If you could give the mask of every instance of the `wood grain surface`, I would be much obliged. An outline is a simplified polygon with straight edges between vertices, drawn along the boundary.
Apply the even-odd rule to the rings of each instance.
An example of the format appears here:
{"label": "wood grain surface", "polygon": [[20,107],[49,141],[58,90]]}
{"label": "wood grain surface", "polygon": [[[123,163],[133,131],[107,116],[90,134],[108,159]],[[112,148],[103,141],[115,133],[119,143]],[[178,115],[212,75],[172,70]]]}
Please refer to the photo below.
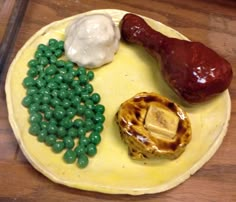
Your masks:
{"label": "wood grain surface", "polygon": [[[125,10],[143,15],[152,18],[165,24],[177,30],[191,39],[195,41],[200,41],[217,51],[221,55],[225,57],[232,65],[234,73],[236,69],[236,1],[232,0],[190,0],[186,1],[174,0],[147,0],[143,1],[139,0],[134,1],[120,0],[54,0],[29,0],[22,23],[16,20],[15,24],[21,23],[19,31],[16,35],[16,39],[12,50],[6,50],[10,59],[1,67],[0,84],[0,201],[68,201],[85,201],[89,202],[108,201],[146,201],[150,202],[159,201],[177,201],[192,201],[231,202],[236,201],[236,101],[236,82],[235,73],[233,80],[229,89],[232,101],[232,110],[231,119],[227,134],[222,145],[215,155],[197,173],[184,183],[173,189],[160,194],[155,194],[138,196],[118,195],[110,195],[73,189],[56,184],[52,182],[38,172],[30,165],[21,152],[18,146],[11,128],[9,124],[8,119],[4,89],[5,80],[8,68],[11,61],[22,46],[35,32],[44,26],[54,21],[80,13],[96,9],[104,9],[108,8]],[[0,39],[2,39],[6,31],[12,8],[16,3],[16,1],[0,0]],[[6,6],[8,1],[10,6]],[[4,41],[0,44],[3,45]]]}
{"label": "wood grain surface", "polygon": [[5,32],[11,15],[13,7],[14,7],[15,1],[16,0],[11,0],[7,1],[3,0],[0,0],[0,42],[2,42],[3,36]]}

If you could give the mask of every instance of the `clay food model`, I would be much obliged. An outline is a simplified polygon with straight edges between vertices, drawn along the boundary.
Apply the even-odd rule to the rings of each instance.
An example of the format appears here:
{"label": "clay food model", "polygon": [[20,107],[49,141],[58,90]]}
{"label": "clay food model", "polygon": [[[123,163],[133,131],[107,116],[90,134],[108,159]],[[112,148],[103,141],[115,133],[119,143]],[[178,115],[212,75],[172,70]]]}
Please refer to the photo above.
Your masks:
{"label": "clay food model", "polygon": [[180,156],[184,152],[185,148],[191,139],[191,128],[190,121],[185,112],[176,104],[166,98],[154,93],[148,93],[144,92],[138,94],[121,104],[121,105],[116,115],[116,121],[120,130],[121,137],[128,146],[129,150],[129,154],[132,158],[137,160],[144,159],[161,158],[174,159]]}
{"label": "clay food model", "polygon": [[120,25],[121,35],[125,41],[141,45],[158,60],[161,56],[163,66],[161,70],[165,79],[169,85],[174,91],[188,102],[191,103],[198,103],[207,100],[213,96],[222,92],[228,88],[232,79],[232,67],[227,61],[218,55],[218,54],[201,43],[197,42],[192,42],[168,37],[153,29],[139,16],[132,14],[126,14],[123,18]]}
{"label": "clay food model", "polygon": [[68,26],[66,30],[65,43],[65,51],[66,55],[71,61],[75,62],[79,66],[83,66],[87,68],[93,68],[100,67],[112,61],[115,54],[118,51],[120,38],[120,31],[118,27],[114,23],[111,16],[103,14],[94,14],[78,17],[73,23]]}

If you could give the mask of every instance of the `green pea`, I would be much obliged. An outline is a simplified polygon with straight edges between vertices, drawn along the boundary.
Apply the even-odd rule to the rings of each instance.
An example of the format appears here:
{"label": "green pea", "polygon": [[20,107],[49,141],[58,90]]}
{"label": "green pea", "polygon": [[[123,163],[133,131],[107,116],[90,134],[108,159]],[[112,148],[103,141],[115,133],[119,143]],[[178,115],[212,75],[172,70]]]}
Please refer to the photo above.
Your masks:
{"label": "green pea", "polygon": [[105,116],[102,114],[98,113],[94,115],[96,116],[93,117],[94,122],[97,123],[104,123],[105,119]]}
{"label": "green pea", "polygon": [[64,50],[64,41],[59,41],[58,44],[58,48],[62,50],[63,52]]}
{"label": "green pea", "polygon": [[54,75],[57,71],[57,69],[55,65],[52,64],[46,68],[45,73],[49,75]]}
{"label": "green pea", "polygon": [[29,132],[32,136],[33,135],[37,136],[38,135],[40,131],[40,127],[39,123],[32,123],[29,128]]}
{"label": "green pea", "polygon": [[74,146],[74,141],[72,137],[68,136],[67,136],[63,139],[64,145],[65,143],[65,148],[70,149],[72,149]]}
{"label": "green pea", "polygon": [[79,128],[78,131],[78,136],[81,137],[85,136],[86,132],[87,132],[85,128]]}
{"label": "green pea", "polygon": [[62,102],[62,107],[66,109],[68,109],[71,105],[71,101],[67,99],[64,99]]}
{"label": "green pea", "polygon": [[77,128],[82,128],[84,125],[84,121],[81,119],[75,119],[73,123],[73,125]]}
{"label": "green pea", "polygon": [[26,77],[25,79],[24,77],[23,84],[25,88],[26,88],[34,86],[36,83],[36,82],[33,77]]}
{"label": "green pea", "polygon": [[45,56],[48,58],[50,58],[53,54],[51,50],[47,49],[46,51],[45,49]]}
{"label": "green pea", "polygon": [[54,53],[54,55],[58,58],[62,56],[63,55],[63,51],[60,49],[56,49]]}
{"label": "green pea", "polygon": [[56,153],[60,153],[65,147],[65,145],[63,141],[58,141],[54,143],[52,147],[52,150]]}
{"label": "green pea", "polygon": [[87,109],[92,110],[94,109],[94,105],[93,101],[88,99],[88,100],[85,101],[85,105]]}
{"label": "green pea", "polygon": [[56,126],[58,125],[58,123],[56,119],[52,117],[49,121],[49,125],[53,125]]}
{"label": "green pea", "polygon": [[[72,101],[75,99],[75,94],[73,90],[69,90],[67,91],[68,93],[68,99],[70,99]],[[72,104],[73,104],[74,103],[72,103]]]}
{"label": "green pea", "polygon": [[45,121],[42,121],[40,124],[40,126],[42,130],[46,130],[47,131],[49,123]]}
{"label": "green pea", "polygon": [[49,104],[51,100],[51,96],[48,94],[44,94],[42,98],[42,103],[45,104]]}
{"label": "green pea", "polygon": [[77,70],[73,69],[69,69],[68,73],[72,74],[74,78],[75,77],[77,76]]}
{"label": "green pea", "polygon": [[37,88],[33,86],[28,88],[27,87],[27,91],[26,94],[29,95],[33,95],[37,93],[38,92],[38,88]]}
{"label": "green pea", "polygon": [[72,138],[74,138],[78,136],[78,134],[77,129],[72,127],[72,129],[71,127],[68,131],[68,136]]}
{"label": "green pea", "polygon": [[103,128],[103,125],[101,123],[97,123],[94,127],[94,131],[99,132],[99,133],[102,132]]}
{"label": "green pea", "polygon": [[58,97],[59,95],[59,90],[57,89],[53,89],[51,93],[52,96],[54,97]]}
{"label": "green pea", "polygon": [[31,105],[33,101],[33,97],[29,95],[28,95],[24,97],[22,101],[23,106],[28,107]]}
{"label": "green pea", "polygon": [[86,151],[87,155],[91,156],[91,157],[95,155],[97,152],[96,146],[93,144],[91,143],[87,145]]}
{"label": "green pea", "polygon": [[87,167],[89,161],[87,156],[84,154],[83,154],[79,156],[78,159],[77,164],[79,168],[83,168]]}
{"label": "green pea", "polygon": [[85,91],[89,94],[93,92],[93,90],[94,90],[92,85],[88,83],[88,84],[85,85]]}
{"label": "green pea", "polygon": [[74,150],[77,156],[79,157],[81,155],[86,153],[86,148],[82,145],[78,145],[80,146],[77,146]]}
{"label": "green pea", "polygon": [[[73,80],[71,84],[71,86],[75,88],[80,85],[80,81],[78,80]],[[81,91],[82,93],[82,89],[81,87]]]}
{"label": "green pea", "polygon": [[84,75],[86,75],[86,68],[84,67],[79,67],[77,71],[77,75],[79,76]]}
{"label": "green pea", "polygon": [[89,100],[89,94],[86,92],[82,92],[81,95],[81,99],[84,103],[88,98]]}
{"label": "green pea", "polygon": [[92,71],[88,71],[87,73],[87,77],[89,81],[92,81],[94,78],[94,72]]}
{"label": "green pea", "polygon": [[52,90],[57,89],[58,89],[58,83],[57,83],[53,80],[49,82],[47,86],[48,88]]}
{"label": "green pea", "polygon": [[39,94],[43,95],[41,96],[46,95],[50,95],[51,93],[49,88],[45,87],[44,87],[39,90]]}
{"label": "green pea", "polygon": [[70,61],[66,61],[68,62],[65,62],[65,68],[68,69],[68,70],[73,68],[74,67],[74,63]]}
{"label": "green pea", "polygon": [[74,89],[75,94],[77,95],[81,95],[83,91],[83,90],[82,86],[75,86]]}
{"label": "green pea", "polygon": [[94,103],[95,104],[99,103],[101,99],[100,95],[98,93],[94,93],[91,95],[91,99]]}
{"label": "green pea", "polygon": [[40,111],[43,112],[47,112],[45,111],[50,110],[50,106],[47,104],[43,104],[41,105],[40,106]]}
{"label": "green pea", "polygon": [[40,131],[37,137],[38,141],[40,142],[44,142],[47,136],[47,131],[48,130],[44,129]]}
{"label": "green pea", "polygon": [[75,108],[69,107],[66,111],[67,116],[71,118],[72,118],[76,115],[76,111],[77,112]]}
{"label": "green pea", "polygon": [[43,55],[43,51],[41,50],[37,50],[34,55],[35,58],[38,59],[42,57]]}
{"label": "green pea", "polygon": [[46,50],[47,46],[44,44],[39,44],[37,48],[37,49],[42,51]]}
{"label": "green pea", "polygon": [[45,67],[47,64],[48,66],[49,61],[48,61],[47,57],[42,57],[38,59],[40,65],[41,65]]}
{"label": "green pea", "polygon": [[44,74],[44,66],[39,64],[39,65],[36,66],[36,67],[38,71],[41,75]]}
{"label": "green pea", "polygon": [[60,125],[66,129],[69,129],[73,124],[72,120],[68,117],[66,117],[62,119],[60,123]]}
{"label": "green pea", "polygon": [[95,112],[98,113],[103,114],[105,110],[105,107],[103,105],[99,104],[98,103],[95,107]]}
{"label": "green pea", "polygon": [[35,94],[33,97],[33,102],[41,103],[41,98],[43,97],[39,94]]}
{"label": "green pea", "polygon": [[42,88],[46,86],[46,82],[43,78],[40,78],[36,79],[36,84],[38,88]]}
{"label": "green pea", "polygon": [[93,129],[94,128],[94,124],[92,120],[86,117],[85,124],[85,128],[87,132]]}
{"label": "green pea", "polygon": [[63,82],[63,75],[61,74],[56,74],[54,78],[54,81],[59,84]]}
{"label": "green pea", "polygon": [[67,73],[67,69],[62,67],[63,68],[58,69],[59,73],[62,74],[66,74]]}
{"label": "green pea", "polygon": [[60,68],[64,67],[65,65],[65,61],[61,60],[57,60],[56,62],[56,66]]}
{"label": "green pea", "polygon": [[44,112],[44,115],[45,119],[50,120],[53,116],[53,112],[50,108]]}
{"label": "green pea", "polygon": [[46,145],[51,146],[54,144],[55,144],[56,140],[56,136],[52,134],[47,136],[46,135],[45,141]]}
{"label": "green pea", "polygon": [[64,161],[69,164],[74,163],[76,159],[76,154],[73,150],[69,149],[68,149],[63,156]]}
{"label": "green pea", "polygon": [[55,123],[49,123],[48,128],[47,129],[49,134],[56,134],[57,132],[57,127]]}
{"label": "green pea", "polygon": [[96,144],[94,145],[98,145],[101,141],[101,137],[99,133],[94,131],[90,134],[89,138],[91,143]]}
{"label": "green pea", "polygon": [[72,73],[68,73],[64,74],[64,78],[63,76],[65,82],[67,83],[71,83],[73,81],[74,77]]}
{"label": "green pea", "polygon": [[[57,48],[57,44],[54,45],[50,46],[49,45],[49,50],[53,52],[54,54]],[[53,56],[54,56],[54,55],[53,54]]]}
{"label": "green pea", "polygon": [[53,82],[54,81],[52,76],[50,75],[46,75],[45,73],[44,80],[48,83]]}
{"label": "green pea", "polygon": [[61,89],[65,89],[67,92],[67,97],[68,95],[68,91],[69,85],[66,83],[61,83],[60,88]]}
{"label": "green pea", "polygon": [[65,128],[61,126],[59,127],[58,128],[57,133],[58,137],[63,138],[66,136],[67,132]]}
{"label": "green pea", "polygon": [[58,41],[55,39],[51,38],[50,40],[49,38],[48,44],[49,46],[53,46],[53,45],[57,44]]}
{"label": "green pea", "polygon": [[33,67],[31,68],[27,71],[27,75],[31,77],[36,77],[38,75],[38,71],[37,68]]}
{"label": "green pea", "polygon": [[[52,55],[49,60],[50,62],[50,64],[55,64],[57,61],[57,57],[54,55]],[[50,47],[50,50],[52,50],[52,47]]]}
{"label": "green pea", "polygon": [[63,100],[63,99],[67,98],[68,94],[67,90],[65,89],[60,89],[59,94],[58,93],[59,98]]}
{"label": "green pea", "polygon": [[37,66],[38,65],[38,61],[35,59],[33,59],[28,62],[28,67],[32,68]]}
{"label": "green pea", "polygon": [[79,76],[79,80],[81,85],[83,85],[87,84],[88,80],[87,76],[83,74]]}
{"label": "green pea", "polygon": [[[60,98],[59,100],[57,97],[54,97],[54,98],[50,100],[50,102],[51,106],[55,108],[61,104]],[[55,116],[55,110],[54,113],[55,118],[57,118],[58,120],[57,113]],[[60,117],[60,115],[58,116]],[[64,117],[64,114],[63,115]],[[59,118],[59,119],[60,119],[61,118]]]}
{"label": "green pea", "polygon": [[42,120],[42,115],[41,114],[37,112],[32,112],[34,113],[30,114],[29,121],[31,123],[40,123]]}
{"label": "green pea", "polygon": [[40,108],[40,107],[39,103],[32,103],[29,107],[29,113],[38,112],[39,112]]}
{"label": "green pea", "polygon": [[81,100],[79,96],[74,96],[74,97],[71,101],[72,106],[77,108],[78,105],[79,107]]}
{"label": "green pea", "polygon": [[85,118],[88,119],[92,118],[94,115],[93,111],[89,109],[86,109],[84,113]]}
{"label": "green pea", "polygon": [[90,142],[89,138],[88,138],[85,136],[81,136],[79,140],[79,145],[87,146]]}
{"label": "green pea", "polygon": [[62,120],[64,117],[66,113],[65,109],[63,107],[57,106],[56,107],[54,111],[54,117],[58,120]]}
{"label": "green pea", "polygon": [[78,105],[77,108],[77,113],[80,117],[81,116],[84,114],[86,107],[83,105]]}

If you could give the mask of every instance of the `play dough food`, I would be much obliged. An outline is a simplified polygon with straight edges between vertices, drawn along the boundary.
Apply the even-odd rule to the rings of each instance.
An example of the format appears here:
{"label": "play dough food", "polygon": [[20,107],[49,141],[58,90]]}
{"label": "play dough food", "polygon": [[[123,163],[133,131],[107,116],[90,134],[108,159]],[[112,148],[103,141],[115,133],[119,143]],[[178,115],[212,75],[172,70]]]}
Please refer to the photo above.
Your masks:
{"label": "play dough food", "polygon": [[[34,58],[34,54],[40,44],[47,44],[51,38],[64,42],[66,29],[75,19],[92,14],[109,14],[117,27],[127,11],[108,9],[104,10],[96,10],[83,13],[52,23],[41,29],[30,38],[17,54],[12,63],[7,74],[5,90],[10,123],[17,141],[23,153],[33,167],[52,181],[63,185],[79,189],[114,194],[126,194],[137,195],[163,192],[175,187],[186,180],[204,165],[214,154],[220,146],[227,131],[228,122],[230,118],[230,96],[227,90],[210,101],[195,105],[186,105],[169,87],[163,79],[160,69],[160,63],[148,54],[142,47],[120,41],[119,49],[111,63],[106,64],[106,67],[93,69],[95,77],[90,82],[96,92],[98,92],[101,98],[100,104],[106,107],[103,115],[107,118],[103,124],[102,139],[98,146],[96,155],[90,158],[87,166],[87,159],[83,157],[82,162],[67,164],[62,160],[66,150],[55,154],[51,147],[39,142],[37,137],[29,134],[29,116],[28,109],[21,104],[28,91],[21,85],[29,70],[28,61]],[[133,160],[127,153],[127,146],[120,137],[119,129],[115,121],[115,116],[121,104],[140,92],[155,92],[178,104],[186,113],[190,121],[192,134],[191,139],[184,151],[177,159],[144,159],[140,161]],[[167,36],[187,40],[182,34],[152,19],[142,16],[154,29]],[[152,122],[146,121],[145,127],[155,131],[161,129],[160,124],[157,128]],[[172,138],[175,127],[171,127],[164,133],[168,138]],[[94,148],[88,146],[90,154],[94,154]],[[171,120],[175,123],[176,119],[170,113]],[[78,169],[78,163],[82,167],[86,165],[85,169]],[[74,148],[79,153],[84,151],[79,148]],[[152,107],[148,118],[152,119]],[[35,75],[35,71],[30,71],[29,75]],[[80,121],[75,122],[76,127],[80,125]],[[104,107],[99,107],[99,112],[103,111]],[[68,61],[68,57],[63,57],[62,60]],[[33,106],[30,110],[34,110],[38,106]],[[67,139],[67,145],[72,144]],[[29,90],[32,94],[35,89]],[[63,129],[59,134],[64,134]],[[158,110],[158,114],[164,111]],[[43,64],[47,62],[44,58]],[[54,72],[52,68],[49,72]],[[60,112],[56,115],[60,117]],[[66,156],[72,154],[68,152]],[[192,186],[191,182],[187,185]],[[97,99],[96,95],[93,99]],[[69,133],[73,134],[73,130]]]}
{"label": "play dough food", "polygon": [[118,51],[120,36],[120,32],[118,27],[114,23],[112,19],[109,15],[101,14],[93,14],[79,17],[68,27],[66,31],[65,42],[65,51],[68,58],[72,61],[76,63],[80,66],[84,66],[88,68],[92,68],[99,67],[103,65],[112,61],[115,53]]}
{"label": "play dough food", "polygon": [[133,97],[122,103],[116,115],[116,121],[120,130],[121,137],[128,146],[130,156],[134,159],[140,160],[145,159],[161,158],[174,159],[178,157],[184,152],[185,148],[191,139],[191,126],[190,121],[186,113],[176,104],[166,98],[161,96],[156,93],[147,93],[143,92],[137,94]]}
{"label": "play dough food", "polygon": [[163,76],[171,88],[179,95],[188,102],[193,103],[197,103],[205,101],[225,91],[229,86],[233,77],[233,73],[232,68],[229,62],[214,51],[203,44],[199,42],[194,42],[168,37],[157,31],[147,24],[143,18],[134,14],[126,14],[121,22],[121,31],[122,37],[125,41],[141,45],[159,61],[161,57],[162,65],[161,70]]}
{"label": "play dough food", "polygon": [[77,159],[77,163],[80,168],[85,168],[88,164],[88,157],[96,156],[97,150],[96,146],[100,143],[101,139],[100,133],[102,132],[105,119],[103,114],[105,109],[103,105],[99,104],[101,98],[99,94],[93,91],[93,87],[89,82],[94,79],[94,74],[91,70],[87,71],[84,67],[79,67],[70,61],[66,61],[61,58],[64,52],[64,42],[54,39],[50,39],[47,45],[43,44],[39,44],[33,58],[29,61],[27,75],[23,81],[23,85],[26,90],[26,94],[21,103],[28,109],[30,126],[28,131],[31,135],[36,136],[39,142],[45,143],[45,146],[50,146],[53,152],[58,153],[66,150],[63,156],[64,161],[69,164],[74,163]]}

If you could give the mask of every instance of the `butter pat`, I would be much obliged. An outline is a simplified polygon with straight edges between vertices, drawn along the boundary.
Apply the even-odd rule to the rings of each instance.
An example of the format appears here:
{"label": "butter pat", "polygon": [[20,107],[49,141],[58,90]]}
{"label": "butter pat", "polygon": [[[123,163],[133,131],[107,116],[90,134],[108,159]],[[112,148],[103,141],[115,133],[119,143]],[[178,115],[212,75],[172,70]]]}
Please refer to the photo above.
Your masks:
{"label": "butter pat", "polygon": [[179,120],[178,116],[172,112],[168,110],[157,106],[151,105],[148,110],[146,115],[145,122],[145,127],[151,134],[153,136],[156,138],[173,138],[176,134],[177,129]]}

